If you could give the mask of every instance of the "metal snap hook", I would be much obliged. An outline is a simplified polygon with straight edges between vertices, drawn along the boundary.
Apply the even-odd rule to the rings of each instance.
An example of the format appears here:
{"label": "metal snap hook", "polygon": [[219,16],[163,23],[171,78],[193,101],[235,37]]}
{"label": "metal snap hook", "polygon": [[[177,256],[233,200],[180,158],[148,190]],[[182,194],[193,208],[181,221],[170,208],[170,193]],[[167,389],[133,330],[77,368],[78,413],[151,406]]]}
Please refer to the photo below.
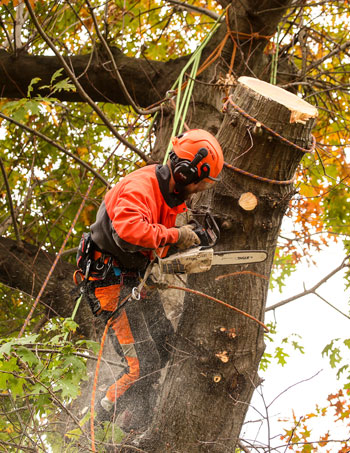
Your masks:
{"label": "metal snap hook", "polygon": [[137,287],[134,287],[132,290],[132,298],[135,300],[140,300],[141,298],[141,294]]}

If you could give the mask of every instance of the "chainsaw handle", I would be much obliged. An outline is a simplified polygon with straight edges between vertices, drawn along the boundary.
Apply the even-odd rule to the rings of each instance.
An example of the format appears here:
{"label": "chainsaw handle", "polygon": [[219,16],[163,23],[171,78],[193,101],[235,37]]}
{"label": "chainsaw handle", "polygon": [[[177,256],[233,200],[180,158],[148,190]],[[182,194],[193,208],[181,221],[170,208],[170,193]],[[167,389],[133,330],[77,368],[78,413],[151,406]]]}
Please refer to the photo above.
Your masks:
{"label": "chainsaw handle", "polygon": [[205,215],[204,226],[200,224],[197,220],[193,219],[190,222],[190,224],[194,224],[195,227],[193,231],[197,234],[201,242],[201,248],[206,249],[214,247],[218,241],[220,237],[220,231],[218,226],[214,218],[211,213],[207,212]]}
{"label": "chainsaw handle", "polygon": [[210,212],[207,212],[205,218],[205,225],[207,226],[207,230],[209,235],[212,234],[212,243],[207,247],[213,247],[216,245],[220,238],[220,230],[218,225],[213,216]]}

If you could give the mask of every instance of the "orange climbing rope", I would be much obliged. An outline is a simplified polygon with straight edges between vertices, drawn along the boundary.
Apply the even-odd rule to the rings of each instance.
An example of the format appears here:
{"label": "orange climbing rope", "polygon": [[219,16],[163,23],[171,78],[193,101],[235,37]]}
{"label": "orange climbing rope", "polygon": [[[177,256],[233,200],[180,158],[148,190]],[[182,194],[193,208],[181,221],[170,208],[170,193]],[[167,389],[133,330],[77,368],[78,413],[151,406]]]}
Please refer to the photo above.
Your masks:
{"label": "orange climbing rope", "polygon": [[256,124],[259,123],[260,127],[266,130],[271,134],[290,146],[295,148],[304,153],[309,153],[314,151],[316,146],[316,140],[314,136],[311,136],[313,141],[311,148],[304,148],[292,142],[281,135],[255,118],[249,114],[236,104],[232,101],[232,95],[230,95],[225,103],[222,110],[226,112],[228,104],[229,104],[237,111],[243,116]]}
{"label": "orange climbing rope", "polygon": [[213,301],[233,310],[250,319],[257,323],[264,328],[266,332],[270,332],[266,325],[259,320],[253,316],[225,302],[221,301],[221,300],[208,295],[200,291],[190,289],[179,286],[172,285],[168,285],[168,289],[173,289],[180,290],[192,293],[203,297]]}
{"label": "orange climbing rope", "polygon": [[268,276],[267,278],[265,275],[251,271],[247,271],[247,270],[245,271],[239,271],[227,274],[221,275],[215,278],[215,281],[221,280],[221,279],[234,276],[243,275],[252,275],[259,278],[263,279],[268,280]]}
{"label": "orange climbing rope", "polygon": [[[309,153],[314,151],[316,147],[316,139],[312,134],[312,144],[311,148],[304,148],[292,142],[281,135],[255,118],[250,115],[240,107],[232,101],[232,95],[230,95],[225,103],[223,107],[223,112],[227,111],[228,105],[230,105],[243,116],[261,127],[280,140],[290,146],[304,153]],[[292,184],[295,180],[296,176],[288,180],[277,180],[271,179],[257,175],[232,165],[224,162],[225,167],[236,172],[260,181],[265,182],[270,184],[283,185],[287,185]]]}
{"label": "orange climbing rope", "polygon": [[228,162],[224,162],[224,166],[227,168],[239,173],[257,180],[271,184],[282,185],[287,185],[292,184],[295,180],[295,176],[289,180],[275,180],[260,176],[239,168],[227,163]]}
{"label": "orange climbing rope", "polygon": [[90,421],[92,449],[93,452],[96,452],[95,441],[94,419],[94,415],[95,399],[97,387],[99,373],[105,341],[107,337],[108,330],[111,324],[115,320],[114,316],[122,307],[128,300],[132,296],[131,292],[120,302],[117,308],[111,316],[106,324],[101,340],[101,344],[98,356],[95,372],[93,385],[91,397],[91,416]]}
{"label": "orange climbing rope", "polygon": [[197,76],[210,66],[221,54],[226,43],[229,37],[233,43],[233,48],[230,63],[229,70],[229,74],[232,73],[238,45],[237,38],[250,38],[250,48],[248,54],[250,54],[251,46],[253,40],[259,40],[263,39],[270,40],[274,35],[269,36],[261,35],[258,33],[250,33],[252,34],[231,30],[230,28],[228,14],[226,16],[226,23],[227,29],[226,34],[224,38],[220,43],[212,52],[202,64],[197,72]]}

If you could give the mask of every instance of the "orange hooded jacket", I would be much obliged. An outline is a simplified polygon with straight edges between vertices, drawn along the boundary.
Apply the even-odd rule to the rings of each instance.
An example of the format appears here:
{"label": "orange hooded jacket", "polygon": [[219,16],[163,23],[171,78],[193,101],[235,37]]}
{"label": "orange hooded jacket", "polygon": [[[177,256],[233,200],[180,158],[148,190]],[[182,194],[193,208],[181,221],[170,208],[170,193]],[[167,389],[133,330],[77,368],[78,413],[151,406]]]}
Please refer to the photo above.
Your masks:
{"label": "orange hooded jacket", "polygon": [[166,256],[170,245],[176,243],[178,239],[178,230],[175,226],[176,215],[187,210],[185,203],[173,194],[169,193],[170,170],[167,166],[157,165],[150,165],[137,170],[128,175],[119,182],[108,192],[97,214],[96,222],[91,226],[92,239],[101,250],[115,257],[122,267],[129,269],[143,268],[146,256],[149,260],[153,249],[161,257]]}

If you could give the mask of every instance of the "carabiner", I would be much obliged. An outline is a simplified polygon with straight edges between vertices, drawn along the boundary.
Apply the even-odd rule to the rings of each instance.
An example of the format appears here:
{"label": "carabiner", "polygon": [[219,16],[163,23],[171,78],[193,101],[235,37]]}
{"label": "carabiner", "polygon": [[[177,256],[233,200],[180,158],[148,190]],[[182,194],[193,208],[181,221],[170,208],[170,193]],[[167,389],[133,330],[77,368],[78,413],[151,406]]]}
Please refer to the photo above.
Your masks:
{"label": "carabiner", "polygon": [[141,293],[138,288],[139,287],[134,287],[132,290],[132,298],[135,300],[140,300],[141,298]]}
{"label": "carabiner", "polygon": [[88,279],[90,271],[91,261],[92,260],[88,260],[86,267],[86,269],[84,278],[87,279]]}

